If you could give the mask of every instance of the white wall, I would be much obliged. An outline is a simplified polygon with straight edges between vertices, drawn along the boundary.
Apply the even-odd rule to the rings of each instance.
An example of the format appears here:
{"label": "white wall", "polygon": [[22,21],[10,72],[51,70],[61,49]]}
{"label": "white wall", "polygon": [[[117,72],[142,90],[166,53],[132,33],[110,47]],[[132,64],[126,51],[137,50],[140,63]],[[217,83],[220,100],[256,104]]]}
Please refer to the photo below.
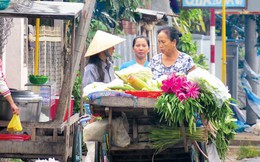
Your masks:
{"label": "white wall", "polygon": [[8,42],[6,46],[6,50],[3,59],[3,64],[5,71],[4,71],[9,88],[14,88],[19,90],[23,90],[28,88],[24,86],[27,82],[28,75],[27,72],[27,68],[24,64],[24,19],[20,18],[13,18],[13,23],[14,25],[11,29],[11,34],[8,38]]}
{"label": "white wall", "polygon": [[[203,54],[205,55],[207,59],[206,61],[209,68],[210,68],[210,36],[201,35],[197,34],[193,34],[193,39],[197,44],[198,49],[197,52],[199,54]],[[218,77],[221,81],[221,72],[222,54],[222,42],[221,37],[216,37],[215,48],[215,70],[216,77]]]}

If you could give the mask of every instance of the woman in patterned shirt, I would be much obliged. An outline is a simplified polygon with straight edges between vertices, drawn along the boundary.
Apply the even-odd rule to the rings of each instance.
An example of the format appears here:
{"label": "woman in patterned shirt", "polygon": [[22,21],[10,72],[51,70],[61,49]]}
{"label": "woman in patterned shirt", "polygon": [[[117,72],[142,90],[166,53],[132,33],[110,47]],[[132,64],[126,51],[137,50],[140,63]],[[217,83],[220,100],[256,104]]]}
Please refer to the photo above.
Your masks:
{"label": "woman in patterned shirt", "polygon": [[153,79],[157,79],[164,75],[169,75],[173,73],[178,73],[189,74],[187,73],[191,71],[196,68],[195,67],[193,60],[190,56],[178,50],[177,47],[179,41],[179,37],[181,37],[181,34],[176,28],[167,26],[162,28],[158,30],[158,45],[160,49],[161,53],[158,54],[153,57],[149,64],[150,69],[151,68],[153,75]]}

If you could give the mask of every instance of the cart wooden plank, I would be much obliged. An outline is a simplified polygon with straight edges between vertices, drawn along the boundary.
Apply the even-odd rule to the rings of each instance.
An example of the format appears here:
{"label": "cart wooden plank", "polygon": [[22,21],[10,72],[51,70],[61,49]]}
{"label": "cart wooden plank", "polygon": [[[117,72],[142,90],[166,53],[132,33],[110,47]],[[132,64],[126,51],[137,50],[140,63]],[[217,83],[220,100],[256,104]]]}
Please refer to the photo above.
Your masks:
{"label": "cart wooden plank", "polygon": [[47,159],[51,157],[61,161],[66,161],[64,158],[65,147],[64,146],[65,139],[61,142],[43,142],[37,141],[39,142],[31,141],[0,141],[1,148],[0,151],[0,156],[4,158],[4,157],[8,158],[12,157],[13,158],[30,158],[34,159],[43,158]]}
{"label": "cart wooden plank", "polygon": [[[110,150],[113,151],[121,151],[136,150],[145,150],[149,149],[154,150],[152,144],[147,142],[140,142],[138,143],[129,145],[129,146],[124,148],[115,146],[112,146]],[[179,148],[183,149],[183,145],[181,142],[180,144],[176,144],[175,147],[175,148]]]}
{"label": "cart wooden plank", "polygon": [[9,153],[16,154],[36,154],[40,156],[41,155],[60,155],[64,154],[64,150],[65,148],[63,142],[46,142],[34,141],[36,142],[28,141],[0,141],[1,145],[1,148],[5,148],[6,149],[1,149],[0,152],[2,154],[11,154]]}
{"label": "cart wooden plank", "polygon": [[90,104],[98,106],[114,107],[129,108],[154,108],[156,103],[156,100],[158,99],[152,98],[143,98],[129,97],[125,97],[109,96],[105,96],[90,102]]}
{"label": "cart wooden plank", "polygon": [[[64,127],[67,123],[67,121],[66,121],[61,124],[59,123],[61,122],[55,121],[50,121],[46,122],[22,122],[22,126],[25,128],[43,128],[50,129],[57,128],[61,131],[65,130],[64,129]],[[74,114],[74,115],[70,117],[70,121],[69,125],[71,125],[78,121],[79,117],[79,113],[78,113]],[[0,120],[0,127],[7,127],[7,125],[8,125],[10,121],[4,121]]]}

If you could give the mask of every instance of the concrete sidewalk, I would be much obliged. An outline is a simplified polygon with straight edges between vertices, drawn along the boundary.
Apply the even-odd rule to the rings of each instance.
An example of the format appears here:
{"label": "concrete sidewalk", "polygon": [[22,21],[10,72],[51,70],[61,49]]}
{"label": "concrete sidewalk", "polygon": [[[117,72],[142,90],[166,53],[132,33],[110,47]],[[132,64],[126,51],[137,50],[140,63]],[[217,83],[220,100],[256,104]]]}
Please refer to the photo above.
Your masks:
{"label": "concrete sidewalk", "polygon": [[251,145],[256,146],[260,146],[260,135],[256,135],[252,133],[243,132],[241,133],[237,133],[235,136],[234,140],[232,140],[230,146],[249,146]]}

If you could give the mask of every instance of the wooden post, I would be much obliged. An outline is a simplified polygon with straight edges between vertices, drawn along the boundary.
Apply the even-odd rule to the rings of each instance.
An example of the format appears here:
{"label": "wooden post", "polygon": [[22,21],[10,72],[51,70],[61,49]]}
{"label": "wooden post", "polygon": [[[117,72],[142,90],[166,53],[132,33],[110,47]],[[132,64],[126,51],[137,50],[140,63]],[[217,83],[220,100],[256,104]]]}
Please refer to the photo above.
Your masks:
{"label": "wooden post", "polygon": [[108,124],[108,135],[109,141],[108,142],[110,147],[112,143],[111,144],[112,140],[112,118],[113,112],[112,114],[112,109],[113,108],[109,107],[109,111]]}
{"label": "wooden post", "polygon": [[[66,106],[68,113],[67,113],[68,115],[66,127],[66,131],[65,137],[66,139],[65,144],[66,142],[65,155],[65,161],[69,156],[71,151],[70,148],[70,113],[71,115],[70,108],[70,103],[72,91],[72,86],[73,86],[71,78],[70,77],[68,84],[69,82],[69,86],[68,89],[70,90],[66,97],[67,97],[67,108]],[[75,18],[72,22],[72,29],[71,40],[71,50],[70,61],[70,65],[69,67],[70,71],[69,76],[72,76],[73,74],[73,64],[72,60],[74,59],[74,55],[75,41],[74,43],[75,37],[75,29],[76,23]],[[62,118],[59,120],[63,121],[63,118]],[[74,129],[74,124],[73,127],[72,125],[73,129]],[[64,108],[63,110],[65,110]]]}
{"label": "wooden post", "polygon": [[[71,94],[76,74],[77,68],[78,68],[80,59],[82,54],[83,48],[85,44],[89,26],[94,8],[96,0],[89,0],[88,2],[87,0],[83,8],[79,26],[76,35],[75,48],[71,49],[71,53],[75,55],[75,56],[72,60],[68,60],[68,65],[64,67],[64,75],[63,82],[61,90],[60,97],[57,110],[57,113],[55,117],[55,120],[63,122],[63,117],[65,113],[66,107],[70,107],[70,102],[68,102],[68,100],[70,101]],[[71,74],[68,69],[72,70]],[[68,67],[72,66],[71,67],[71,68]]]}
{"label": "wooden post", "polygon": [[82,11],[82,13],[78,29],[76,35],[76,43],[74,51],[76,57],[75,57],[73,61],[74,63],[73,69],[74,73],[72,77],[73,83],[74,81],[76,76],[76,72],[79,68],[79,64],[81,59],[81,57],[84,51],[84,49],[86,45],[86,41],[89,28],[93,11],[95,6],[96,0],[89,0],[87,1],[86,1]]}

